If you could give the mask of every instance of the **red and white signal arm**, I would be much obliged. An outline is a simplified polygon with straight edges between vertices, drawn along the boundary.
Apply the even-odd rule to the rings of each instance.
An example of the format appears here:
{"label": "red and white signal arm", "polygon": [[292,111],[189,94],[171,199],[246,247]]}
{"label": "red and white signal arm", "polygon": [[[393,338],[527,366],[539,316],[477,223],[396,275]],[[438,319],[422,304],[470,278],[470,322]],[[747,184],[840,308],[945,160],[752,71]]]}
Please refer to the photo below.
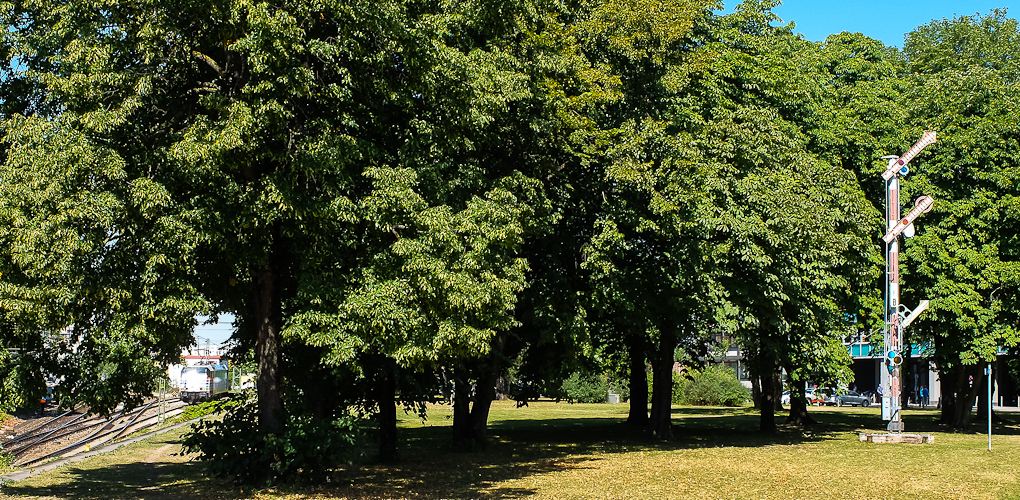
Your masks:
{"label": "red and white signal arm", "polygon": [[921,196],[916,200],[914,208],[909,211],[883,238],[886,244],[890,243],[905,230],[907,226],[911,224],[920,214],[929,212],[933,206],[933,199],[929,196]]}
{"label": "red and white signal arm", "polygon": [[905,153],[895,161],[891,161],[889,167],[882,175],[883,179],[887,181],[893,178],[901,169],[905,173],[907,164],[922,150],[927,146],[936,142],[937,136],[936,131],[926,131],[920,140],[916,143]]}

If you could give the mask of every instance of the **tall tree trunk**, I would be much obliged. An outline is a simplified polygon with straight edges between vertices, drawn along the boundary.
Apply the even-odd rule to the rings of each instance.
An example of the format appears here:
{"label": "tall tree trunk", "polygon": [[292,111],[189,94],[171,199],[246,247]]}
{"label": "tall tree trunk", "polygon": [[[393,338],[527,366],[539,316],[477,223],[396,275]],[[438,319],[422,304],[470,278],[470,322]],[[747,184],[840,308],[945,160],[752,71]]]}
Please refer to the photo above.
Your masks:
{"label": "tall tree trunk", "polygon": [[675,362],[674,355],[677,343],[676,336],[676,327],[664,324],[660,329],[660,337],[658,347],[654,357],[653,368],[652,394],[651,409],[648,428],[653,437],[664,440],[673,438],[671,422],[672,404],[672,389],[673,383],[672,370]]}
{"label": "tall tree trunk", "polygon": [[383,462],[393,462],[398,459],[397,446],[396,389],[396,363],[391,359],[380,355],[377,367],[377,374],[375,392],[375,398],[377,406],[377,416],[379,427],[379,460]]}
{"label": "tall tree trunk", "polygon": [[775,433],[777,429],[775,421],[774,387],[774,377],[772,372],[767,372],[760,376],[761,386],[760,423],[760,431],[768,433]]}
{"label": "tall tree trunk", "polygon": [[964,430],[969,427],[972,414],[972,409],[981,386],[980,380],[976,380],[980,373],[979,365],[973,366],[957,366],[942,375],[943,400],[942,417],[940,421],[955,429]]}
{"label": "tall tree trunk", "polygon": [[628,344],[630,372],[629,377],[630,392],[628,424],[644,428],[648,425],[648,390],[646,368],[646,358],[643,339],[633,335]]}
{"label": "tall tree trunk", "polygon": [[752,386],[751,390],[753,407],[756,409],[760,409],[761,399],[761,386],[760,381],[758,376],[752,376]]}
{"label": "tall tree trunk", "polygon": [[905,348],[903,354],[903,359],[900,370],[901,389],[900,398],[900,408],[905,409],[909,408],[909,402],[911,395],[915,393],[916,389],[912,375],[913,371],[910,357],[911,353],[909,336],[905,338]]}
{"label": "tall tree trunk", "polygon": [[785,423],[789,425],[801,426],[810,425],[817,423],[808,412],[804,386],[804,381],[791,380],[790,411]]}
{"label": "tall tree trunk", "polygon": [[453,408],[453,439],[455,444],[460,446],[470,441],[470,396],[471,392],[470,379],[465,368],[464,369],[454,371]]}
{"label": "tall tree trunk", "polygon": [[941,386],[941,399],[939,403],[941,408],[940,423],[949,426],[953,426],[956,407],[956,396],[958,389],[958,380],[960,368],[949,369],[943,364],[939,364],[938,369],[940,374]]}
{"label": "tall tree trunk", "polygon": [[254,283],[254,310],[257,336],[256,347],[256,354],[258,366],[258,381],[257,385],[258,403],[258,417],[259,427],[262,431],[277,433],[283,430],[283,405],[279,365],[279,301],[276,277],[272,268],[267,268],[253,273]]}
{"label": "tall tree trunk", "polygon": [[496,395],[496,385],[502,370],[503,350],[506,339],[506,333],[497,333],[492,340],[489,358],[478,381],[476,399],[471,410],[471,436],[476,443],[484,447],[487,443],[487,420],[492,403]]}
{"label": "tall tree trunk", "polygon": [[459,446],[480,446],[484,447],[487,443],[487,420],[491,406],[496,394],[496,384],[502,371],[503,350],[506,339],[506,333],[498,333],[493,338],[489,356],[478,365],[479,370],[475,390],[474,404],[468,407],[467,382],[461,383],[461,378],[458,378],[454,407],[454,419],[453,428],[455,444]]}
{"label": "tall tree trunk", "polygon": [[969,427],[972,414],[972,409],[975,403],[977,387],[980,387],[980,382],[972,379],[971,370],[965,369],[961,369],[958,376],[957,385],[956,403],[954,409],[952,427],[962,430]]}
{"label": "tall tree trunk", "polygon": [[453,395],[451,385],[452,380],[449,375],[449,371],[446,367],[441,367],[439,373],[441,380],[441,393],[444,401],[449,404],[453,401]]}
{"label": "tall tree trunk", "polygon": [[784,409],[781,400],[783,386],[780,371],[776,370],[773,375],[773,380],[772,382],[774,407],[775,411],[780,412]]}

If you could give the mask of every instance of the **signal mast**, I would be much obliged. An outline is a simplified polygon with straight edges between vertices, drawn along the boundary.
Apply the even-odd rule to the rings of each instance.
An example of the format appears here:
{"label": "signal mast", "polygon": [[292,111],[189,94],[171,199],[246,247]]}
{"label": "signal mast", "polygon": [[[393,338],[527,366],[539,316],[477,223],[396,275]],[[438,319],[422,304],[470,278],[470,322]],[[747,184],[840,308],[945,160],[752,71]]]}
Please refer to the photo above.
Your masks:
{"label": "signal mast", "polygon": [[887,170],[881,175],[886,182],[887,214],[887,234],[882,238],[886,245],[886,262],[885,319],[886,327],[884,331],[885,361],[887,370],[882,370],[882,420],[889,420],[888,428],[889,432],[903,432],[903,426],[900,403],[901,383],[901,365],[904,350],[910,347],[903,345],[903,331],[929,304],[929,300],[923,300],[911,311],[899,302],[900,288],[898,255],[899,251],[898,238],[901,234],[911,238],[914,233],[913,221],[922,214],[932,210],[933,198],[924,195],[915,200],[915,207],[901,218],[899,199],[899,179],[909,173],[908,163],[923,149],[936,141],[936,132],[927,130],[920,140],[902,156],[887,156],[882,158],[888,160]]}

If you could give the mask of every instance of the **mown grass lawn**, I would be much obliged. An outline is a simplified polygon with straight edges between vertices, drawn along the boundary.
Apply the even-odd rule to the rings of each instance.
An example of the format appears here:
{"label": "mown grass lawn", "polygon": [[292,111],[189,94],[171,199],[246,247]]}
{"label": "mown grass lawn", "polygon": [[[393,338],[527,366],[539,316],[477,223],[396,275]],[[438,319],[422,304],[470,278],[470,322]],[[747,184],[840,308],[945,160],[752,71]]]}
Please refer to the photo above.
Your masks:
{"label": "mown grass lawn", "polygon": [[512,403],[496,402],[491,417],[492,444],[484,450],[458,451],[450,448],[450,408],[431,406],[427,422],[407,415],[401,423],[401,462],[395,465],[376,464],[368,457],[338,473],[336,483],[252,490],[207,477],[205,465],[179,455],[179,432],[173,432],[68,466],[0,487],[0,495],[36,498],[220,499],[435,498],[674,498],[711,499],[882,498],[979,499],[1020,498],[1020,414],[1003,414],[1008,422],[995,428],[990,453],[980,423],[972,433],[945,433],[937,426],[935,410],[905,412],[907,431],[935,434],[934,445],[871,444],[859,442],[858,431],[883,429],[877,408],[811,408],[819,424],[807,430],[783,428],[776,436],[758,434],[758,416],[752,409],[674,408],[677,440],[655,444],[624,424],[626,405],[575,405],[541,402],[517,409]]}

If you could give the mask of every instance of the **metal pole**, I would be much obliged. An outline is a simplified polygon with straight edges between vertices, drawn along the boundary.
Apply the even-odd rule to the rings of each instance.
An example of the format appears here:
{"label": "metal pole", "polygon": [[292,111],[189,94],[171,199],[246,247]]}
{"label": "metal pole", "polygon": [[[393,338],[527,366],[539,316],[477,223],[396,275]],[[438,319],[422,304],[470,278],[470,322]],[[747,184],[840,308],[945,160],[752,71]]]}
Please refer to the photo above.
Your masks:
{"label": "metal pole", "polygon": [[165,421],[165,396],[167,385],[167,381],[161,379],[160,384],[159,392],[160,391],[159,397],[158,418],[157,420],[160,425]]}
{"label": "metal pole", "polygon": [[[909,171],[906,164],[923,149],[936,141],[936,132],[926,131],[920,140],[911,147],[902,157],[890,156],[882,157],[889,160],[887,167],[882,176],[886,182],[887,210],[887,233],[882,238],[886,245],[886,265],[885,314],[886,326],[884,338],[886,350],[887,371],[882,371],[882,386],[889,391],[883,391],[882,417],[890,420],[888,430],[895,432],[903,432],[900,395],[901,389],[901,367],[903,344],[902,331],[917,315],[913,314],[901,322],[900,287],[898,263],[898,236],[906,231],[908,237],[913,233],[908,230],[915,217],[932,209],[933,200],[927,196],[919,197],[913,209],[901,218],[899,200],[900,188],[899,177],[907,175]],[[923,304],[918,313],[927,305]]]}
{"label": "metal pole", "polygon": [[[886,303],[885,316],[887,327],[885,339],[887,351],[899,351],[901,346],[899,318],[898,312],[900,290],[898,266],[898,238],[895,238],[887,244]],[[900,366],[893,366],[889,373],[886,395],[888,402],[890,420],[889,429],[898,432],[903,430],[900,408]],[[899,175],[893,175],[887,182],[887,230],[891,230],[900,222],[899,181]],[[897,162],[897,158],[890,158],[888,167],[892,168]]]}
{"label": "metal pole", "polygon": [[992,420],[992,372],[991,365],[990,363],[986,368],[988,391],[988,413],[987,417],[988,427],[988,451],[991,451]]}

